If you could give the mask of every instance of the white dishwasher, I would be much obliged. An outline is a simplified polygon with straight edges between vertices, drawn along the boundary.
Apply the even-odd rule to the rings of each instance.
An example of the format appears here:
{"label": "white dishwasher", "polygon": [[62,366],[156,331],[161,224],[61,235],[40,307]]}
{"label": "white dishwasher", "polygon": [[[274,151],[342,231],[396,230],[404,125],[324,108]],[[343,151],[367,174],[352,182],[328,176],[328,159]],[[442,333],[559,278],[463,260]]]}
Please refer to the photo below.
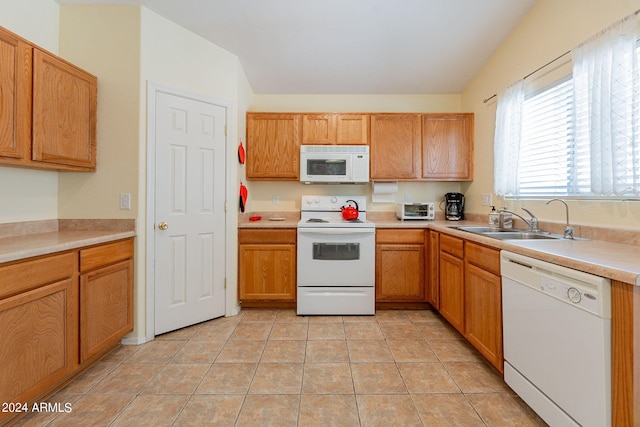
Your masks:
{"label": "white dishwasher", "polygon": [[543,419],[552,427],[576,426],[589,427],[611,427],[611,313],[610,280],[502,250],[501,255],[504,352],[504,381]]}

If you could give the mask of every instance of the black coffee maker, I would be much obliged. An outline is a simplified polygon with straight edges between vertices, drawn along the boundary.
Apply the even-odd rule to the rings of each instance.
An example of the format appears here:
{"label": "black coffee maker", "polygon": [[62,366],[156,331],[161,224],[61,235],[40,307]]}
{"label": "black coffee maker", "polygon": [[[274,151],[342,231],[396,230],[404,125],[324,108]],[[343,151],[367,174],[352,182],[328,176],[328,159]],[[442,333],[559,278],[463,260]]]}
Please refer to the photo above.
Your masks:
{"label": "black coffee maker", "polygon": [[464,220],[464,195],[460,193],[445,193],[445,216],[446,220]]}

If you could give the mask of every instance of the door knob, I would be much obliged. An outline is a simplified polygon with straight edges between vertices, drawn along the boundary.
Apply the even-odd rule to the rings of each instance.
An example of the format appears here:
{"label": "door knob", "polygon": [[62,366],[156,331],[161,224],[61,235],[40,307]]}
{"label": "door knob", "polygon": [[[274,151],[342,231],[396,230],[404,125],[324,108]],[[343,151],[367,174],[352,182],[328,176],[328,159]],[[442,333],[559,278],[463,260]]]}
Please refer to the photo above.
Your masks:
{"label": "door knob", "polygon": [[165,230],[168,229],[168,224],[165,222],[161,222],[158,224],[158,228],[161,230]]}

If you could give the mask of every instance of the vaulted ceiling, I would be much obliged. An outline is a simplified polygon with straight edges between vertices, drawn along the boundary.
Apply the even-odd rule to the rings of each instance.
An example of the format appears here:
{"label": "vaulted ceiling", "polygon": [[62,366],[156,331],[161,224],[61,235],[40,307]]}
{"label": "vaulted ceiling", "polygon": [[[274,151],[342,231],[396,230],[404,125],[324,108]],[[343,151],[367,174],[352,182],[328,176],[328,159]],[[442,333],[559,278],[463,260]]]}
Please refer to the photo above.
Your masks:
{"label": "vaulted ceiling", "polygon": [[433,94],[460,93],[494,51],[505,39],[532,6],[536,0],[180,0],[58,0],[62,3],[134,3],[139,4],[203,37],[238,56],[254,92],[264,94]]}

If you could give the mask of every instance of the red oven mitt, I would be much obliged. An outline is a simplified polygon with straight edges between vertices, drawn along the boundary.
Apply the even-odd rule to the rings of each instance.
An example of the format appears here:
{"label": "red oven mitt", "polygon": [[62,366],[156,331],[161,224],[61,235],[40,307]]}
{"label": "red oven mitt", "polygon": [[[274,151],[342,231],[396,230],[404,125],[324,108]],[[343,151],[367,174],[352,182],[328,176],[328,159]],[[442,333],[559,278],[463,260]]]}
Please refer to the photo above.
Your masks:
{"label": "red oven mitt", "polygon": [[240,143],[238,147],[238,155],[239,163],[241,164],[245,164],[245,151],[241,140]]}
{"label": "red oven mitt", "polygon": [[246,187],[241,181],[240,186],[240,191],[239,204],[240,210],[243,214],[245,211],[245,209],[248,195],[248,191]]}

